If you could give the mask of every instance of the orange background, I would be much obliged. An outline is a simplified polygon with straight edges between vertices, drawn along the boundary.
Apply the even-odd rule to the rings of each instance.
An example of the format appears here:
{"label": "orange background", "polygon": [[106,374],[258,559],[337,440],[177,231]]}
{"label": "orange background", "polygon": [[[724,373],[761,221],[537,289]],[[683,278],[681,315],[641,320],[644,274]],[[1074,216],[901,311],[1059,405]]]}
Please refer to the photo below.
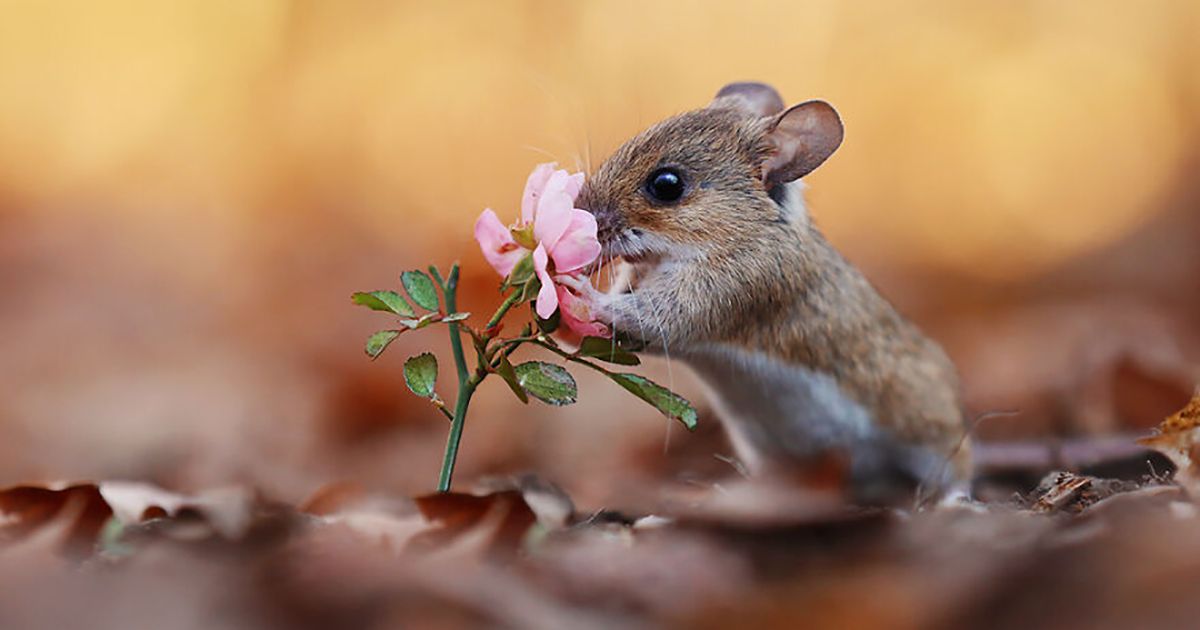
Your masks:
{"label": "orange background", "polygon": [[[0,6],[0,479],[140,477],[184,487],[248,481],[289,499],[331,478],[353,477],[414,491],[433,485],[445,430],[440,416],[404,391],[398,371],[406,352],[434,346],[450,367],[442,333],[408,336],[374,365],[361,356],[361,342],[386,319],[348,304],[352,290],[392,287],[400,269],[464,260],[464,309],[490,313],[496,284],[470,239],[470,223],[485,205],[515,216],[525,174],[542,160],[586,169],[643,126],[703,103],[726,81],[772,82],[790,102],[822,97],[840,109],[848,131],[842,150],[809,179],[811,210],[830,238],[958,359],[972,410],[1021,409],[980,429],[996,437],[1102,432],[1144,425],[1196,381],[1200,103],[1200,4],[1185,1],[989,2],[463,2],[132,0],[100,3],[6,0]],[[579,374],[583,394],[574,409],[522,408],[488,384],[468,420],[460,477],[535,468],[572,486],[577,497],[603,497],[615,476],[679,470],[690,440],[700,461],[725,448],[713,433],[666,438],[666,422],[610,385]],[[648,373],[701,400],[685,369],[657,361]]]}

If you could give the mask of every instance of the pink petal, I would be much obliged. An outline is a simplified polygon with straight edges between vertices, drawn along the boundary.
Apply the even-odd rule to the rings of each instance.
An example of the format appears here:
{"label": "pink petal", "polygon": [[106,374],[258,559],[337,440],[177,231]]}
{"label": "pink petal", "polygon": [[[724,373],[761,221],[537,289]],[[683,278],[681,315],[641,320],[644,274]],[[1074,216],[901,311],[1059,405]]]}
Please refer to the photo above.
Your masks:
{"label": "pink petal", "polygon": [[570,175],[564,189],[565,192],[569,195],[573,202],[576,200],[582,188],[585,177],[583,173],[577,173],[573,175]]}
{"label": "pink petal", "polygon": [[540,245],[533,251],[533,260],[535,271],[542,285],[538,294],[536,308],[537,315],[543,319],[549,319],[559,307],[558,300],[554,284],[547,270],[548,256],[544,247]]}
{"label": "pink petal", "polygon": [[595,261],[600,256],[601,246],[597,239],[597,223],[595,217],[589,212],[578,209],[573,209],[570,223],[561,237],[550,249],[550,254],[555,262],[556,273],[567,274],[583,268]]}
{"label": "pink petal", "polygon": [[534,234],[540,244],[545,245],[548,251],[553,249],[558,241],[567,230],[572,220],[573,200],[567,193],[565,189],[570,177],[562,170],[555,172],[547,183],[546,187],[538,203],[534,220]]}
{"label": "pink petal", "polygon": [[545,163],[537,166],[528,178],[522,197],[522,222],[527,225],[533,222],[538,200],[542,195],[548,181],[555,170],[556,163]]}
{"label": "pink petal", "polygon": [[488,208],[478,217],[474,230],[474,235],[486,260],[502,277],[507,277],[513,268],[528,251],[517,244],[512,237],[508,227],[501,223],[494,211]]}
{"label": "pink petal", "polygon": [[557,291],[560,304],[561,322],[573,331],[583,336],[611,337],[611,332],[607,326],[593,320],[589,304],[583,299],[578,297],[565,286],[559,285]]}

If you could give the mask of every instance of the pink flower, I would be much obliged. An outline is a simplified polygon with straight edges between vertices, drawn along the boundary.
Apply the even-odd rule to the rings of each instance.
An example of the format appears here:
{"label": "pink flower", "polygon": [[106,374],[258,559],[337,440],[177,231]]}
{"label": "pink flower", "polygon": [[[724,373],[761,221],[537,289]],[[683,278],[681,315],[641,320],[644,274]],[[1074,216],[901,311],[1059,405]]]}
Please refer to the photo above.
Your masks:
{"label": "pink flower", "polygon": [[584,299],[578,296],[570,289],[560,284],[557,288],[557,292],[560,308],[561,323],[582,337],[592,336],[599,337],[609,337],[611,333],[607,326],[595,321],[592,316],[590,304]]}
{"label": "pink flower", "polygon": [[[573,207],[585,179],[582,173],[572,175],[563,170],[556,170],[554,164],[540,164],[529,177],[522,198],[521,223],[506,227],[489,207],[481,214],[475,225],[475,236],[487,261],[502,276],[507,277],[518,262],[532,251],[534,267],[541,284],[536,309],[539,317],[550,318],[563,301],[563,318],[572,328],[566,306],[573,299],[580,304],[584,302],[553,281],[555,276],[578,276],[598,258],[601,249],[597,237],[597,223],[592,213]],[[585,326],[585,320],[576,320],[576,325]],[[574,306],[578,313],[585,312]],[[564,293],[570,296],[563,300]]]}

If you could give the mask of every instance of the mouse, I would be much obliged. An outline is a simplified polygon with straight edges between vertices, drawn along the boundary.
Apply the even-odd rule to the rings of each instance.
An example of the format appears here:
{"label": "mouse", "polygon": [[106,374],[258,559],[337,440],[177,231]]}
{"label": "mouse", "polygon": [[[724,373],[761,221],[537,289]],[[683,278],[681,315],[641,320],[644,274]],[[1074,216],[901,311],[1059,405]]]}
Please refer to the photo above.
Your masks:
{"label": "mouse", "polygon": [[820,232],[805,204],[803,178],[827,161],[843,143],[844,127],[838,112],[824,100],[811,100],[787,107],[776,89],[758,82],[738,82],[724,86],[706,106],[660,121],[624,143],[586,178],[575,204],[595,216],[602,260],[620,262],[628,280],[601,292],[586,278],[573,286],[588,302],[596,320],[608,325],[619,338],[688,365],[701,382],[740,462],[753,475],[802,470],[832,453],[845,459],[854,494],[869,500],[903,489],[960,488],[970,477],[971,457],[956,369],[941,347],[900,314]]}

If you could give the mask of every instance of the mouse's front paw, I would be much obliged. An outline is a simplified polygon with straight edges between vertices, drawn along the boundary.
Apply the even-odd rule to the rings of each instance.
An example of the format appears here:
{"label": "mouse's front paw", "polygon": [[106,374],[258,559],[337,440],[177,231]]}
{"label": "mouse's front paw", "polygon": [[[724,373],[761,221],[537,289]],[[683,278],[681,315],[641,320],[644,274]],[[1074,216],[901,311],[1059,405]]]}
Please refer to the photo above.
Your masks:
{"label": "mouse's front paw", "polygon": [[611,334],[611,318],[601,316],[607,313],[599,303],[606,296],[595,288],[586,276],[563,275],[555,278],[555,282],[559,285],[558,295],[562,320],[570,329],[581,335],[607,337]]}

